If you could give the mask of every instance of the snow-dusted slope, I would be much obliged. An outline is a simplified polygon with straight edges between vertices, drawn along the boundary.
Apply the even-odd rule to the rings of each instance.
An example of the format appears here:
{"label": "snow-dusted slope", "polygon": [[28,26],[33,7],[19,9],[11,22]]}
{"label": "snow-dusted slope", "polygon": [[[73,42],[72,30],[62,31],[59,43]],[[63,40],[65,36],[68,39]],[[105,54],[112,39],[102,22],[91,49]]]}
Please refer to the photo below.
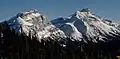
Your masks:
{"label": "snow-dusted slope", "polygon": [[41,39],[49,37],[53,39],[61,37],[61,38],[65,37],[64,32],[63,32],[50,23],[47,19],[45,19],[47,18],[42,15],[36,10],[31,10],[27,12],[22,12],[17,14],[17,15],[13,17],[9,20],[7,22],[9,26],[11,29],[15,29],[15,31],[21,33],[21,32],[26,34],[28,36],[30,33],[32,36],[36,36],[39,40],[40,42],[41,40]]}
{"label": "snow-dusted slope", "polygon": [[101,41],[112,40],[112,38],[117,36],[118,38],[120,35],[120,30],[118,30],[116,26],[117,26],[116,24],[112,23],[108,20],[105,20],[91,12],[90,9],[86,8],[87,9],[83,9],[79,11],[77,11],[73,14],[70,16],[66,18],[62,18],[61,16],[61,18],[57,18],[57,19],[51,21],[52,23],[58,27],[63,31],[64,31],[67,36],[71,37],[75,40],[81,41],[82,39],[86,42],[87,41],[97,42],[99,40]]}

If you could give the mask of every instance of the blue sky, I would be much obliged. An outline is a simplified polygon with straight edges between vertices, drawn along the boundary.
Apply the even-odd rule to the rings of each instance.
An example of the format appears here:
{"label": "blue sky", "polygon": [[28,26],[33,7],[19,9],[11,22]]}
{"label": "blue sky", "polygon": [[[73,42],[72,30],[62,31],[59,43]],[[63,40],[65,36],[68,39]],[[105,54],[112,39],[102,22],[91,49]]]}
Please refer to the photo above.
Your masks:
{"label": "blue sky", "polygon": [[0,0],[0,20],[7,20],[19,12],[29,11],[27,10],[32,9],[37,9],[43,14],[49,18],[47,19],[51,19],[50,20],[55,18],[63,16],[65,17],[70,15],[76,11],[77,10],[84,8],[89,8],[95,13],[98,15],[103,16],[101,17],[105,17],[109,19],[120,20],[120,0]]}

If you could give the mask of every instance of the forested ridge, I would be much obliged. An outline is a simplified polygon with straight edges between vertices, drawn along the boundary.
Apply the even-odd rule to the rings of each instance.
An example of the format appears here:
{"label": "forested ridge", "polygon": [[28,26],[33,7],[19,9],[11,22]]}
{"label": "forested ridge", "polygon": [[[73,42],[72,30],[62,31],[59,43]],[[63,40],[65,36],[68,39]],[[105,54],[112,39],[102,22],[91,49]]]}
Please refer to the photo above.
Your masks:
{"label": "forested ridge", "polygon": [[[55,41],[59,39],[52,40],[50,37],[49,39],[49,37],[45,39],[42,39],[40,43],[36,37],[32,37],[31,39],[31,35],[27,36],[23,33],[20,34],[15,32],[13,28],[12,31],[7,24],[8,23],[2,24],[1,22],[0,27],[0,58],[3,59],[117,59],[117,55],[118,57],[120,54],[120,39],[119,41],[120,36],[117,36],[109,39],[113,39],[111,41],[107,41],[105,42],[99,41],[96,43],[95,43],[91,41],[89,41],[86,43],[82,41],[81,42],[79,41],[71,41],[70,38],[63,38],[67,40],[67,42],[59,42]],[[67,46],[64,46],[65,45]]]}

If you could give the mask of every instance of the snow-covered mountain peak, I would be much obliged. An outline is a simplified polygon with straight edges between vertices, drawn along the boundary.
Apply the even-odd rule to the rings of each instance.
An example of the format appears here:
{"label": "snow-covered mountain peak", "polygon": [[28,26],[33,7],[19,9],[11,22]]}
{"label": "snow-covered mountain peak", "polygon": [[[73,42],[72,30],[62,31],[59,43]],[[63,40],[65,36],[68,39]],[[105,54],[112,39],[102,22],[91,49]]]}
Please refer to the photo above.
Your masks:
{"label": "snow-covered mountain peak", "polygon": [[50,21],[48,21],[46,17],[40,14],[40,12],[36,10],[30,10],[30,11],[18,13],[17,15],[13,17],[9,20],[7,22],[10,28],[15,30],[15,31],[20,33],[24,33],[28,36],[29,35],[35,36],[36,37],[40,40],[44,38],[48,38],[49,37],[53,39],[54,37],[54,39],[60,37],[65,37],[64,32],[57,28],[53,25],[52,25]]}
{"label": "snow-covered mountain peak", "polygon": [[77,40],[81,41],[80,37],[81,38],[85,39],[84,41],[86,41],[86,39],[85,37],[87,37],[87,40],[90,41],[97,42],[97,40],[105,41],[104,39],[110,40],[112,39],[109,39],[105,36],[113,37],[118,36],[120,34],[120,30],[119,30],[114,26],[112,26],[112,24],[115,25],[112,23],[109,22],[111,21],[106,21],[102,18],[93,13],[88,9],[83,9],[80,11],[78,11],[73,14],[70,16],[66,18],[60,18],[53,20],[52,19],[52,23],[58,27],[65,32],[65,34],[74,38],[75,40],[77,37]]}
{"label": "snow-covered mountain peak", "polygon": [[92,11],[88,8],[80,10],[78,10],[73,14],[69,17],[73,18],[77,18],[82,20],[83,21],[89,21],[87,22],[92,21],[100,21],[100,17],[91,12]]}
{"label": "snow-covered mountain peak", "polygon": [[30,19],[42,16],[38,10],[30,10],[26,12],[23,12],[19,13],[15,16],[23,18],[25,20],[30,20]]}
{"label": "snow-covered mountain peak", "polygon": [[[22,27],[24,26],[24,27],[27,26],[27,27],[29,26],[30,27],[32,26],[33,27],[37,28],[37,29],[39,29],[39,25],[43,26],[43,25],[47,25],[48,24],[48,20],[46,19],[46,17],[40,14],[41,13],[35,10],[31,10],[27,12],[22,12],[17,14],[17,15],[11,18],[10,20],[7,21],[9,25],[13,27],[13,29],[15,29],[17,32],[22,30],[19,29],[20,28],[20,25]],[[40,29],[42,29],[41,27]],[[13,26],[13,25],[15,25]],[[17,25],[18,25],[18,26]],[[35,26],[34,26],[35,25]],[[17,26],[17,27],[16,26]]]}
{"label": "snow-covered mountain peak", "polygon": [[91,9],[87,8],[84,8],[79,11],[81,12],[91,12]]}
{"label": "snow-covered mountain peak", "polygon": [[82,12],[86,13],[90,13],[91,11],[91,9],[87,8],[83,8],[85,9],[78,10],[75,12],[76,14]]}

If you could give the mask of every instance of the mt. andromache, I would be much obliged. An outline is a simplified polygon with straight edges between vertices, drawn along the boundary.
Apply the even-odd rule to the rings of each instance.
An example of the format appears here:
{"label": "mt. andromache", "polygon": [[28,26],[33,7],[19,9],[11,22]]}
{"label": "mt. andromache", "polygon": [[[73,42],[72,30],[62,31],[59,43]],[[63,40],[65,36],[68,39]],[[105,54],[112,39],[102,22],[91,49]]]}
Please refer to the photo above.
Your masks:
{"label": "mt. andromache", "polygon": [[99,41],[103,41],[103,42],[111,40],[113,40],[113,38],[117,40],[117,38],[120,38],[120,30],[118,28],[118,24],[106,19],[104,19],[93,13],[92,13],[90,9],[86,8],[87,9],[84,9],[77,11],[73,14],[68,17],[64,18],[63,17],[59,18],[56,19],[51,21],[54,25],[63,31],[66,35],[66,36],[70,37],[73,41],[78,41],[91,42],[95,42],[97,43]]}
{"label": "mt. andromache", "polygon": [[[113,23],[112,21],[104,19],[91,12],[91,10],[87,8],[88,9],[84,9],[77,11],[73,14],[68,17],[65,18],[63,17],[52,20],[51,22],[47,20],[47,18],[45,16],[41,15],[39,11],[35,10],[31,10],[27,12],[23,12],[19,13],[15,16],[14,16],[9,20],[6,21],[8,25],[11,28],[9,29],[14,29],[15,31],[19,33],[23,33],[28,36],[30,33],[33,37],[37,37],[38,40],[41,41],[41,39],[48,38],[48,37],[54,40],[54,39],[61,38],[70,38],[71,41],[81,41],[86,42],[86,43],[90,41],[91,42],[95,42],[97,43],[99,41],[103,41],[103,42],[115,39],[120,38],[120,31],[118,27],[119,27],[117,23]],[[56,41],[60,41],[60,39],[59,39]],[[63,42],[64,40],[61,39]],[[2,23],[4,23],[3,21]]]}

